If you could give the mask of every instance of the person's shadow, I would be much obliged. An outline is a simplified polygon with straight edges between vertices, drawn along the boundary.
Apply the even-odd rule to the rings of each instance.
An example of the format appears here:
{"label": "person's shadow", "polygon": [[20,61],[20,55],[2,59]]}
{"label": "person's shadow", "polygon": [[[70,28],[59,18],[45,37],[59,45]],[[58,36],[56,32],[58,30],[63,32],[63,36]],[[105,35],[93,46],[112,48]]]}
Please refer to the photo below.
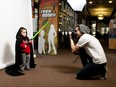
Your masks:
{"label": "person's shadow", "polygon": [[24,73],[20,72],[19,71],[15,69],[15,65],[12,65],[10,66],[5,69],[5,73],[11,76],[19,76],[26,75]]}
{"label": "person's shadow", "polygon": [[[14,64],[7,66],[5,69],[5,73],[11,76],[20,76],[25,74],[23,73],[18,71],[16,68],[15,64]],[[9,43],[8,45],[7,43],[5,49],[4,54],[3,63],[7,63],[13,61],[14,59],[13,60],[13,55],[11,51]]]}

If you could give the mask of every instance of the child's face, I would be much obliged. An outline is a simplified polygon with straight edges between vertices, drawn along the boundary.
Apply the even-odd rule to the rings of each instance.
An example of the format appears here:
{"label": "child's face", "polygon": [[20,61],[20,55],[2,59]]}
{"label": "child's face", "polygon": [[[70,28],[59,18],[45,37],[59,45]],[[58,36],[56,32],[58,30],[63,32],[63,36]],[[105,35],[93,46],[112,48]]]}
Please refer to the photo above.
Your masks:
{"label": "child's face", "polygon": [[27,34],[26,30],[23,29],[21,32],[21,35],[25,37],[27,36]]}

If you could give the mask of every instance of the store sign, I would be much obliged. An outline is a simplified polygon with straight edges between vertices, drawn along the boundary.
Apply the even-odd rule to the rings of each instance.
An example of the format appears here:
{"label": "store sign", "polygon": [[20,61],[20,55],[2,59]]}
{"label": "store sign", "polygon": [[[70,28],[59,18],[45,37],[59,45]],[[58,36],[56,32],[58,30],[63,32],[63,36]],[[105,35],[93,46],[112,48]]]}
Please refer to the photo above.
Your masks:
{"label": "store sign", "polygon": [[53,10],[41,10],[42,17],[55,17],[56,15],[57,14],[51,11]]}

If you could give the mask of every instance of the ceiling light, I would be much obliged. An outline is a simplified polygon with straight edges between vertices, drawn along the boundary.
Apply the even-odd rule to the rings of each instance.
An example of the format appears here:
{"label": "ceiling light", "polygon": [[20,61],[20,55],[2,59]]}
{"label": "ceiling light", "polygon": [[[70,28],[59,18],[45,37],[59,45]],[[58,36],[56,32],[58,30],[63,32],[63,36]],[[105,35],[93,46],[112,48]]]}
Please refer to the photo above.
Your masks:
{"label": "ceiling light", "polygon": [[98,20],[103,20],[104,18],[104,14],[102,13],[102,9],[100,9],[98,16],[97,14]]}
{"label": "ceiling light", "polygon": [[98,20],[103,20],[105,18],[102,16],[98,16]]}
{"label": "ceiling light", "polygon": [[60,2],[59,5],[62,5]]}
{"label": "ceiling light", "polygon": [[98,14],[98,20],[103,20],[104,19],[104,15],[102,14]]}
{"label": "ceiling light", "polygon": [[113,1],[111,0],[108,1],[109,3],[113,3]]}
{"label": "ceiling light", "polygon": [[89,0],[89,4],[92,4],[94,2],[90,1]]}
{"label": "ceiling light", "polygon": [[40,0],[35,0],[35,2],[38,2]]}

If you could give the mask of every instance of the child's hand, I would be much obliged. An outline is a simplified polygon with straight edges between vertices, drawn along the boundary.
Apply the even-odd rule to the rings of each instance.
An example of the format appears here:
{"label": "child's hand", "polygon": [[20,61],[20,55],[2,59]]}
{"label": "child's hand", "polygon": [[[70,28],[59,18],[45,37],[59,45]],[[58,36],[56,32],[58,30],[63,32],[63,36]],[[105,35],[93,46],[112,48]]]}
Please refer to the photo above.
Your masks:
{"label": "child's hand", "polygon": [[32,43],[32,40],[29,40],[29,43]]}
{"label": "child's hand", "polygon": [[73,32],[69,31],[69,35],[72,35],[72,33]]}
{"label": "child's hand", "polygon": [[69,37],[71,40],[72,36],[72,32],[69,32]]}

